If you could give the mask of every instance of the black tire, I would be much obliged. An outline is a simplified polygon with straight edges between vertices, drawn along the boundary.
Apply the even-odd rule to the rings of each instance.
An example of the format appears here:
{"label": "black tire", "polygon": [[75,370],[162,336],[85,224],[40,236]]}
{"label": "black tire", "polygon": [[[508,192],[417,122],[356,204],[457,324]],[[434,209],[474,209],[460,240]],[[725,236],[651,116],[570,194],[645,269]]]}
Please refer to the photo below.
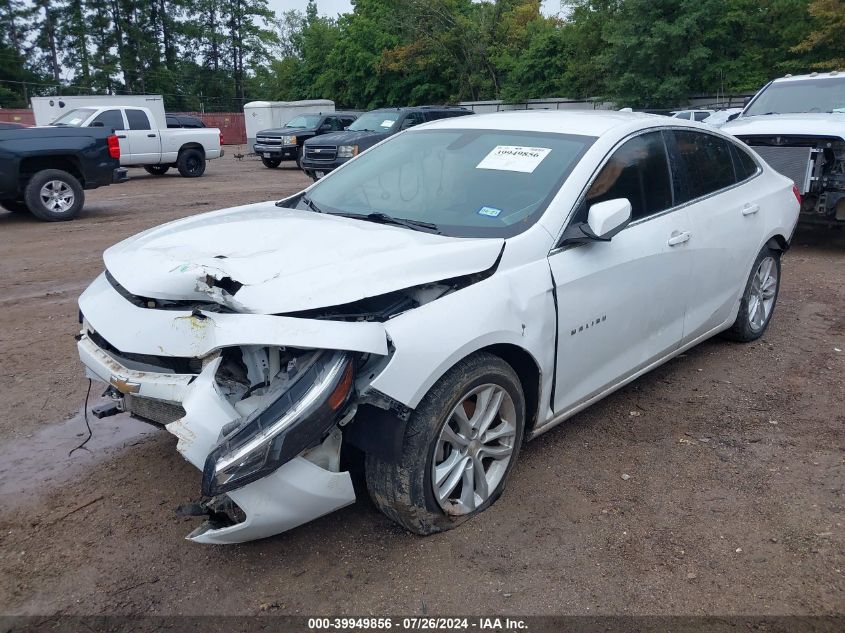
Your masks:
{"label": "black tire", "polygon": [[0,202],[0,206],[9,211],[13,213],[30,213],[29,209],[24,201],[20,200],[4,200]]}
{"label": "black tire", "polygon": [[282,161],[282,158],[273,159],[275,158],[266,158],[262,157],[261,159],[264,166],[273,169],[278,168]]}
{"label": "black tire", "polygon": [[[758,339],[765,333],[775,309],[779,291],[781,274],[781,252],[765,246],[758,255],[753,265],[740,302],[740,307],[735,321],[731,327],[722,334],[725,338],[739,342],[750,342]],[[768,296],[768,291],[762,290],[758,279],[762,263],[771,258],[771,264],[776,275],[771,292],[771,306],[767,314],[763,311],[763,318],[752,319],[752,310],[759,316],[756,310],[763,296]]]}
{"label": "black tire", "polygon": [[170,165],[145,165],[144,170],[148,173],[155,176],[161,176],[166,174],[170,168]]}
{"label": "black tire", "polygon": [[303,154],[303,146],[301,145],[297,147],[296,160],[296,165],[298,169],[302,169],[301,162]]}
{"label": "black tire", "polygon": [[[76,218],[84,205],[84,192],[80,183],[74,176],[64,170],[48,169],[36,173],[31,177],[25,189],[24,199],[29,210],[38,218],[45,221],[66,221]],[[60,194],[64,192],[64,196],[57,199],[54,203],[50,203],[48,198],[42,198],[42,190],[52,184],[50,188]],[[59,208],[61,201],[70,202],[68,207],[63,209]]]}
{"label": "black tire", "polygon": [[[401,455],[393,461],[368,453],[365,464],[367,488],[374,503],[385,515],[408,530],[421,535],[427,535],[451,529],[484,510],[497,500],[503,491],[510,473],[516,461],[522,440],[526,417],[525,402],[520,381],[512,368],[499,357],[488,353],[477,353],[463,360],[445,374],[428,392],[410,418],[406,426]],[[510,458],[503,475],[486,500],[470,512],[462,514],[447,513],[438,502],[433,489],[432,468],[440,434],[450,414],[473,388],[489,384],[503,388],[511,398],[513,405],[515,430]]]}
{"label": "black tire", "polygon": [[206,168],[206,161],[204,153],[197,149],[185,149],[180,152],[177,161],[177,169],[182,177],[191,178],[199,177],[203,175]]}

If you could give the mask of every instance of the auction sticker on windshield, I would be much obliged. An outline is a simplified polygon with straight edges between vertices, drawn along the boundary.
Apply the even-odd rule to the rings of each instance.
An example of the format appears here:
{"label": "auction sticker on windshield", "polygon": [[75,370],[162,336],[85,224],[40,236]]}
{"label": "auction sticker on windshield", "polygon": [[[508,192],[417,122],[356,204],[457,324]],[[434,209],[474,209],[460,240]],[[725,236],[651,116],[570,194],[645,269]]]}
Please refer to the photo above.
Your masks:
{"label": "auction sticker on windshield", "polygon": [[550,148],[507,146],[499,146],[494,147],[475,168],[480,169],[486,169],[512,171],[528,173],[532,173],[550,152]]}

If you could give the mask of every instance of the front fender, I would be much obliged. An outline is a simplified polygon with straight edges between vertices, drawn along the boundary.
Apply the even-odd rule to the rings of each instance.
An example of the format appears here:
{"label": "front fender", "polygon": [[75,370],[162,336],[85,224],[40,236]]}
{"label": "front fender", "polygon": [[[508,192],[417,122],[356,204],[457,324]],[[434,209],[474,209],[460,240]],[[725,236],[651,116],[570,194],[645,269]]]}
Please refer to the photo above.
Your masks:
{"label": "front fender", "polygon": [[550,274],[546,260],[540,260],[506,271],[498,272],[489,278],[390,320],[384,326],[395,350],[388,364],[371,382],[372,387],[410,408],[415,408],[439,378],[462,359],[483,348],[498,344],[510,344],[525,350],[536,362],[542,376],[540,411],[548,406],[553,371],[557,320]]}

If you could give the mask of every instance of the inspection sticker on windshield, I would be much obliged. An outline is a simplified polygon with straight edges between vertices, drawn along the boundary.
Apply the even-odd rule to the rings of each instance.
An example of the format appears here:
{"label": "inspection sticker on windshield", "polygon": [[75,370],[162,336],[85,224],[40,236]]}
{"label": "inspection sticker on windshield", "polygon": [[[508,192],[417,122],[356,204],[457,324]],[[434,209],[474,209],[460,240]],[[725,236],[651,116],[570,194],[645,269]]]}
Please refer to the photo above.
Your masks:
{"label": "inspection sticker on windshield", "polygon": [[551,148],[509,146],[496,146],[475,168],[480,169],[486,169],[512,171],[528,173],[532,173],[547,155],[551,152]]}
{"label": "inspection sticker on windshield", "polygon": [[501,214],[502,210],[498,208],[483,206],[476,213],[483,216],[493,217],[497,217]]}

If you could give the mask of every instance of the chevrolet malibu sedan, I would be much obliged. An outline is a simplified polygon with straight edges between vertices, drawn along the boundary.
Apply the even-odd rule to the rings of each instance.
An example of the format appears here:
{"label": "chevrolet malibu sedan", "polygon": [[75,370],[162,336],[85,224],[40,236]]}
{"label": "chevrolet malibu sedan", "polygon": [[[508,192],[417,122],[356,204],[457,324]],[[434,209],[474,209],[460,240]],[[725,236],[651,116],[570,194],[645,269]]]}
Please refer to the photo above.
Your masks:
{"label": "chevrolet malibu sedan", "polygon": [[105,270],[80,297],[82,329],[77,348],[90,378],[104,382],[120,410],[161,425],[178,438],[177,450],[202,472],[201,491],[188,511],[205,519],[188,537],[201,543],[235,543],[277,534],[351,503],[357,498],[347,467],[349,453],[364,454],[366,487],[377,507],[409,531],[424,535],[450,529],[485,510],[501,495],[516,464],[521,445],[665,361],[717,333],[739,342],[758,339],[768,327],[779,292],[781,256],[788,247],[800,206],[793,184],[733,138],[691,122],[623,112],[521,112],[454,118],[419,126],[387,139],[297,195],[284,200],[222,210],[173,222],[125,240],[104,252]]}

